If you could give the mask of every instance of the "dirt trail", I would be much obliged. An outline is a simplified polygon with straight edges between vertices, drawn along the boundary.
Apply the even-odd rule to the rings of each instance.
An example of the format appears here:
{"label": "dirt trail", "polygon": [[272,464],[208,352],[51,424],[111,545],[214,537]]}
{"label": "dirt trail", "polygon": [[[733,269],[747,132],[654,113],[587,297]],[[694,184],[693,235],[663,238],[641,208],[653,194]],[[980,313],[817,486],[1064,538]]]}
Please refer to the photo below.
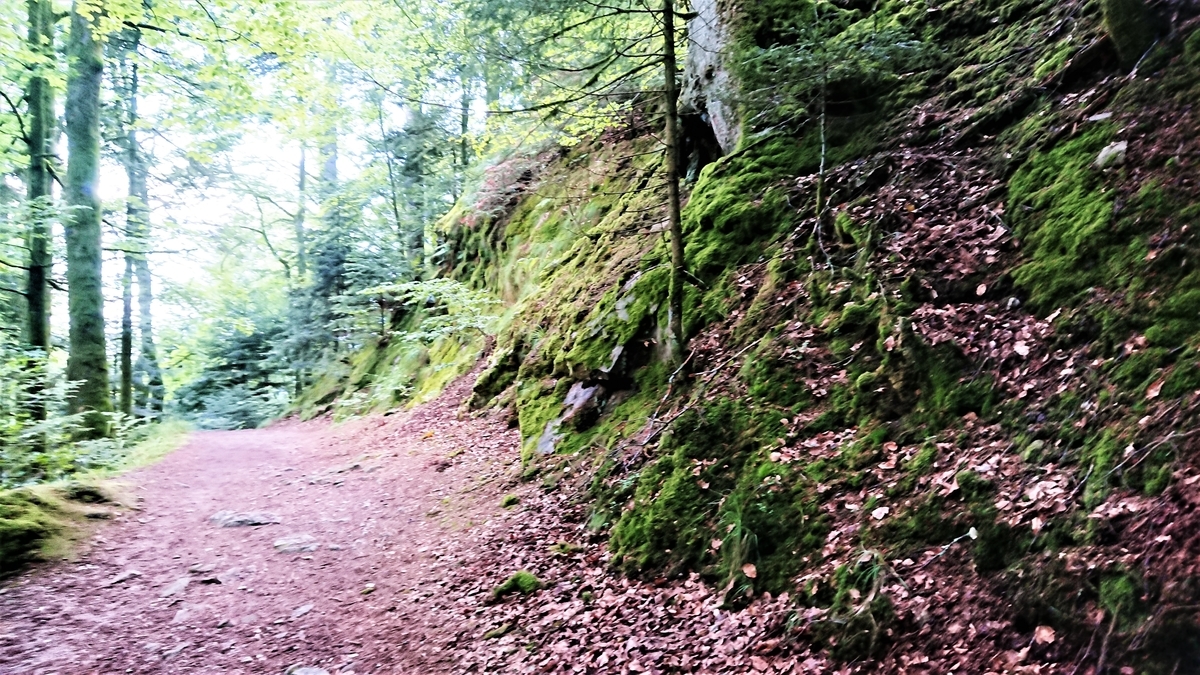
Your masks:
{"label": "dirt trail", "polygon": [[[454,626],[425,626],[412,596],[423,597],[441,581],[428,561],[440,541],[499,510],[495,491],[508,477],[517,454],[517,436],[496,421],[455,419],[464,383],[438,401],[407,413],[333,427],[325,423],[285,424],[262,430],[200,433],[162,462],[125,478],[138,508],[124,510],[94,535],[76,560],[43,565],[4,583],[0,593],[0,673],[281,673],[291,665],[318,666],[332,672],[451,672],[435,645],[435,634]],[[262,526],[220,527],[209,518],[218,512],[271,512],[281,522]],[[276,550],[286,538],[294,552]]]}
{"label": "dirt trail", "polygon": [[[726,590],[704,584],[695,576],[635,580],[616,573],[586,497],[597,465],[591,454],[542,458],[539,472],[522,481],[518,434],[502,417],[461,418],[459,407],[473,380],[467,375],[436,401],[410,411],[333,426],[320,422],[278,425],[265,430],[202,433],[158,464],[125,477],[135,504],[101,526],[74,560],[41,565],[0,584],[0,675],[113,675],[118,673],[283,674],[295,666],[319,669],[299,673],[426,675],[456,673],[699,673],[704,674],[878,672],[869,665],[844,669],[792,630],[798,616],[787,595],[760,594],[737,612],[726,608]],[[492,596],[495,588],[519,569],[535,574],[543,586],[529,595]],[[279,524],[221,528],[210,517],[222,511],[277,515]],[[304,550],[278,551],[285,542]]]}

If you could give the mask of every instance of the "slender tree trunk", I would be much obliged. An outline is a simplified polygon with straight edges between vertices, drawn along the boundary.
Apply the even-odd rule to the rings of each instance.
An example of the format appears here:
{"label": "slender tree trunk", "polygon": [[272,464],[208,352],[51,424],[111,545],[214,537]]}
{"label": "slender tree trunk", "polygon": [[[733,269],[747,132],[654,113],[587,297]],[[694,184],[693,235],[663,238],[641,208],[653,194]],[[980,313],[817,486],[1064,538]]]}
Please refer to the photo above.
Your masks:
{"label": "slender tree trunk", "polygon": [[101,224],[101,208],[98,189],[100,153],[99,115],[101,78],[103,69],[101,42],[94,38],[92,20],[80,14],[77,2],[70,15],[71,25],[67,49],[69,67],[65,113],[68,142],[68,164],[65,195],[69,212],[66,221],[69,335],[68,379],[80,382],[70,399],[70,410],[85,413],[84,435],[95,437],[108,435],[108,421],[104,413],[112,411],[103,311]]}
{"label": "slender tree trunk", "polygon": [[[819,96],[819,134],[820,150],[818,176],[816,191],[816,206],[817,228],[823,227],[825,219],[826,185],[827,135],[827,109],[828,63],[823,40],[819,40],[818,44],[821,51],[820,59]],[[824,35],[822,20],[818,3],[813,3],[814,21],[818,37]]]}
{"label": "slender tree trunk", "polygon": [[125,257],[125,266],[122,278],[122,313],[120,347],[120,369],[119,408],[121,412],[127,415],[132,414],[133,408],[133,283],[134,270],[133,254],[126,252]]}
{"label": "slender tree trunk", "polygon": [[383,98],[379,97],[377,101],[377,118],[380,134],[380,138],[388,176],[390,204],[395,222],[396,235],[402,245],[405,241],[405,236],[400,212],[395,173],[395,161],[392,150],[388,143],[388,137],[384,123],[383,106]]}
{"label": "slender tree trunk", "polygon": [[[27,93],[29,128],[29,142],[28,199],[31,205],[31,220],[28,232],[29,262],[26,289],[28,305],[28,325],[27,330],[29,345],[46,353],[50,351],[50,293],[48,282],[51,273],[50,232],[47,213],[52,193],[52,180],[49,163],[52,154],[51,139],[55,121],[54,94],[49,82],[41,73],[43,69],[51,69],[50,64],[42,64],[29,81]],[[53,36],[53,10],[49,0],[28,0],[29,27],[28,40],[30,50],[50,60],[54,58]],[[44,409],[35,412],[35,419],[44,419]]]}
{"label": "slender tree trunk", "polygon": [[161,414],[164,408],[165,387],[161,368],[157,358],[157,352],[153,331],[152,309],[153,297],[151,273],[147,257],[143,254],[135,257],[134,266],[138,291],[140,349],[135,371],[142,374],[143,384],[139,399],[139,408],[153,415]]}
{"label": "slender tree trunk", "polygon": [[301,145],[300,152],[297,205],[293,221],[296,243],[297,267],[302,284],[307,272],[307,250],[305,225],[304,221],[306,216],[305,207],[307,175],[306,170],[306,154],[305,147]]}
{"label": "slender tree trunk", "polygon": [[679,164],[679,127],[677,106],[678,94],[673,0],[663,0],[663,58],[665,110],[666,177],[668,193],[668,225],[670,241],[671,267],[669,294],[669,334],[671,359],[677,363],[682,362],[685,343],[683,324],[684,304],[683,300],[686,265],[682,227]]}
{"label": "slender tree trunk", "polygon": [[[140,44],[141,32],[135,28],[124,32],[121,63],[124,80],[121,93],[124,106],[122,143],[123,154],[122,158],[129,187],[126,205],[127,237],[133,251],[127,255],[127,267],[131,262],[133,279],[137,287],[138,323],[139,342],[137,358],[131,365],[130,385],[136,392],[136,399],[125,412],[132,412],[134,405],[145,414],[157,414],[163,410],[164,388],[153,331],[153,282],[148,257],[150,230],[149,195],[146,160],[137,135],[139,92],[139,71],[136,59],[128,59],[130,55],[136,56]],[[126,385],[123,375],[122,388]]]}
{"label": "slender tree trunk", "polygon": [[468,141],[470,114],[471,92],[470,81],[467,68],[463,67],[459,72],[461,93],[460,105],[460,166],[464,173],[469,161],[469,145]]}

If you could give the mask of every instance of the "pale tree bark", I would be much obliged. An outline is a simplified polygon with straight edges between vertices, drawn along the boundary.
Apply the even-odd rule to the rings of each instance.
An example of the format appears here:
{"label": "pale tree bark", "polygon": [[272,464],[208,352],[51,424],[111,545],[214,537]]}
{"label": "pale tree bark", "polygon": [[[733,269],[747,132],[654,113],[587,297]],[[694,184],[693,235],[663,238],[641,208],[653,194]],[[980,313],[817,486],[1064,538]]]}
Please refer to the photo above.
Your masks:
{"label": "pale tree bark", "polygon": [[[122,411],[131,412],[136,408],[143,415],[156,415],[163,410],[164,389],[153,330],[153,280],[148,257],[150,230],[148,168],[138,135],[139,72],[136,57],[141,37],[140,30],[130,29],[124,32],[120,61],[122,80],[120,90],[122,109],[120,144],[129,190],[126,202],[127,239],[130,245],[127,254],[127,274],[131,272],[137,287],[138,325],[139,336],[136,362],[132,355],[133,346],[131,306],[124,307],[122,345]],[[125,316],[129,316],[129,346],[125,344]],[[130,406],[125,406],[126,386],[130,388]],[[132,392],[136,392],[136,403],[132,399]],[[131,292],[125,295],[132,301]],[[130,358],[126,362],[126,348]]]}
{"label": "pale tree bark", "polygon": [[668,307],[670,354],[672,361],[678,363],[682,362],[686,342],[683,328],[684,296],[684,278],[686,274],[686,265],[682,227],[679,164],[679,139],[677,65],[675,46],[675,12],[672,0],[663,0],[662,18],[663,22],[663,59],[665,112],[666,178],[668,194],[668,228],[670,243],[671,269]]}
{"label": "pale tree bark", "polygon": [[306,155],[305,148],[302,144],[300,150],[297,206],[293,218],[296,245],[297,267],[302,283],[307,273],[307,249],[305,223],[306,212],[305,207],[307,175],[306,170]]}
{"label": "pale tree bark", "polygon": [[83,436],[106,436],[110,432],[106,413],[112,411],[103,310],[101,223],[101,206],[99,196],[100,135],[99,130],[100,94],[103,61],[100,41],[93,36],[93,18],[80,14],[78,1],[70,13],[71,26],[67,47],[69,69],[65,113],[68,142],[68,163],[65,194],[68,211],[66,221],[69,336],[68,378],[79,383],[68,402],[71,412],[86,412]]}

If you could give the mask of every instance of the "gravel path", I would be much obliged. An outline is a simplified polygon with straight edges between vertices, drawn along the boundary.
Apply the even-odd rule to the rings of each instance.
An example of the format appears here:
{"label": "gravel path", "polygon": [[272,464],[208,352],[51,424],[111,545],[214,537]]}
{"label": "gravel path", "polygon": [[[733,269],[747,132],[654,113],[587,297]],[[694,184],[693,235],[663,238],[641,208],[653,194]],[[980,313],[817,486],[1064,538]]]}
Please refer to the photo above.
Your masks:
{"label": "gravel path", "polygon": [[[436,592],[439,581],[430,562],[440,542],[500,512],[496,490],[509,480],[517,454],[517,435],[493,419],[458,420],[457,405],[470,379],[465,378],[441,399],[411,412],[362,420],[336,427],[323,422],[281,424],[265,430],[196,433],[187,445],[157,464],[124,478],[137,507],[122,509],[83,546],[76,559],[40,566],[5,583],[0,593],[0,673],[282,673],[293,666],[318,667],[333,673],[453,672],[430,637],[455,627],[424,625],[418,599]],[[221,513],[278,523],[225,527],[212,519]]]}

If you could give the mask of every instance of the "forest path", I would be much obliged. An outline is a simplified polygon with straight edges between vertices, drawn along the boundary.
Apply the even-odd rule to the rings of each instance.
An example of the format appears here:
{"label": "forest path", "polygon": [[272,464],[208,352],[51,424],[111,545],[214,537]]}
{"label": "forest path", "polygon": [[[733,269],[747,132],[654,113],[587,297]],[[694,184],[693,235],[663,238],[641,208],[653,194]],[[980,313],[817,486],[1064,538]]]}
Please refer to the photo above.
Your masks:
{"label": "forest path", "polygon": [[[335,427],[325,422],[287,423],[260,430],[198,433],[184,446],[159,463],[123,478],[138,503],[98,529],[73,560],[42,565],[3,583],[0,592],[0,674],[155,673],[282,673],[293,665],[319,667],[333,673],[426,673],[454,671],[439,647],[458,627],[423,616],[421,599],[435,597],[446,582],[445,563],[439,563],[446,542],[501,512],[497,490],[511,482],[520,438],[497,419],[459,419],[457,407],[471,382],[465,377],[435,402],[393,416],[368,418]],[[221,511],[275,514],[278,524],[222,528],[210,518]]]}

